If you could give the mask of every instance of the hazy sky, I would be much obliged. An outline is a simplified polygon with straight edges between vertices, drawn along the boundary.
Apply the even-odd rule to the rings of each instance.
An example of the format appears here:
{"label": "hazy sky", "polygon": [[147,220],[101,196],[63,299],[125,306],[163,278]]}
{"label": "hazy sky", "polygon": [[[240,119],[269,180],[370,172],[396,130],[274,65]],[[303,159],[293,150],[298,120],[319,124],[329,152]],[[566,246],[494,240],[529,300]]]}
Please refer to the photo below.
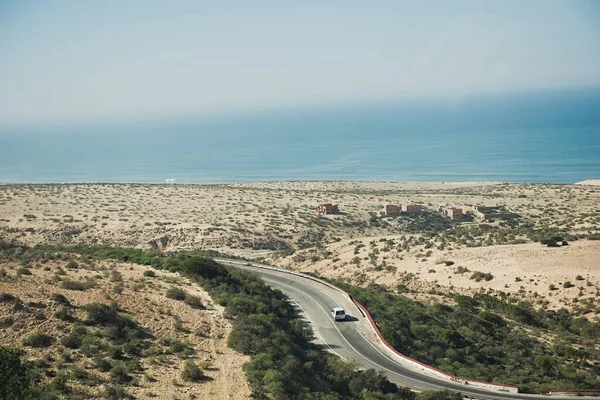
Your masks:
{"label": "hazy sky", "polygon": [[176,1],[92,1],[55,1],[0,0],[0,125],[52,121],[64,122],[81,120],[203,113],[219,110],[261,108],[386,97],[460,95],[477,92],[600,86],[600,1],[505,0],[491,1],[310,0],[302,1],[262,0]]}

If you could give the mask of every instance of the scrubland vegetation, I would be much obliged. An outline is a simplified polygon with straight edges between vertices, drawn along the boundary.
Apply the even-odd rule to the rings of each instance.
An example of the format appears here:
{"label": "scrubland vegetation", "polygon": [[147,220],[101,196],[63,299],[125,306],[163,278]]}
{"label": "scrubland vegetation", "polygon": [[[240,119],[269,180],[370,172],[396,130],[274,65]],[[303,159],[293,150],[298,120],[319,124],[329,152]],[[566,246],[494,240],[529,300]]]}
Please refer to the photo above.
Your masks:
{"label": "scrubland vegetation", "polygon": [[[223,355],[220,349],[224,331],[210,303],[200,297],[190,281],[173,274],[143,274],[144,267],[131,264],[121,264],[88,255],[84,257],[66,248],[29,248],[0,241],[0,342],[3,346],[0,350],[0,398],[4,399],[163,398],[179,399],[190,390],[198,395],[213,398],[235,394],[249,392],[243,377],[237,382],[238,389],[218,391],[213,390],[212,381],[235,376],[237,370],[241,372],[242,356],[228,350],[231,354]],[[177,304],[181,300],[171,300],[168,295],[173,288],[182,292],[181,306]],[[230,372],[220,370],[224,356]],[[19,274],[20,267],[27,269],[31,274]],[[203,310],[211,306],[211,315]],[[206,385],[212,389],[207,390],[200,387]]]}
{"label": "scrubland vegetation", "polygon": [[[0,231],[3,236],[27,244],[109,244],[171,251],[213,249],[307,271],[326,274],[363,286],[373,281],[393,289],[399,282],[413,289],[433,289],[473,295],[482,285],[517,294],[524,299],[548,301],[553,307],[573,308],[596,293],[586,286],[580,291],[563,290],[562,283],[573,277],[562,274],[570,269],[588,279],[592,285],[600,287],[600,276],[589,268],[590,259],[599,247],[592,239],[599,237],[600,215],[600,189],[578,185],[439,183],[347,182],[265,182],[225,185],[0,185]],[[493,275],[494,279],[465,276],[464,280],[435,265],[439,259],[455,260],[458,266]],[[384,204],[411,204],[422,205],[426,210],[419,214],[402,214],[392,217],[380,216]],[[467,215],[459,223],[436,213],[438,207],[461,206]],[[324,202],[338,203],[342,214],[331,216],[316,216],[314,206]],[[483,217],[474,207],[492,206],[501,216]],[[508,278],[483,267],[498,261]],[[543,258],[545,270],[531,277]],[[550,294],[545,289],[551,284],[560,289]],[[412,282],[406,282],[404,271],[413,276]],[[551,256],[544,256],[547,249],[558,250]],[[513,286],[515,277],[528,278]],[[570,255],[580,255],[583,260],[576,260]],[[375,240],[379,246],[368,245]]]}
{"label": "scrubland vegetation", "polygon": [[[391,383],[382,374],[372,370],[360,371],[355,364],[346,362],[331,354],[324,352],[312,342],[312,333],[308,325],[300,319],[282,293],[266,286],[258,276],[249,272],[223,266],[201,254],[183,253],[168,255],[131,249],[102,247],[65,247],[43,246],[28,248],[4,243],[0,245],[0,260],[12,259],[16,253],[21,262],[38,262],[45,257],[78,256],[87,260],[107,259],[150,265],[154,268],[180,273],[208,290],[215,302],[225,307],[225,314],[233,323],[227,342],[231,348],[250,356],[250,361],[243,366],[255,398],[292,399],[408,399],[460,399],[458,394],[440,392],[417,394]],[[1,355],[10,359],[26,371],[22,379],[9,372],[1,382],[0,393],[20,393],[21,399],[44,395],[48,399],[63,397],[78,398],[78,392],[74,391],[72,382],[102,382],[101,372],[109,372],[111,384],[104,392],[105,398],[122,398],[128,396],[125,387],[141,372],[139,357],[151,350],[158,359],[161,354],[194,352],[182,342],[162,342],[167,348],[160,351],[150,344],[148,336],[134,321],[119,311],[118,305],[91,303],[79,308],[85,312],[85,319],[73,320],[71,331],[59,341],[64,349],[77,349],[92,360],[96,372],[72,367],[67,376],[48,367],[53,360],[25,362],[16,349],[3,348]],[[180,375],[183,381],[201,382],[210,363],[197,363],[184,355]],[[188,293],[170,288],[164,294],[177,299],[187,299]],[[32,342],[49,347],[54,343],[36,335]],[[66,310],[60,317],[70,321],[72,315]],[[56,300],[68,305],[69,299],[57,296]],[[15,301],[8,296],[4,296],[4,301]],[[57,374],[48,379],[47,373]],[[70,357],[66,351],[62,357]]]}
{"label": "scrubland vegetation", "polygon": [[518,386],[522,393],[546,393],[550,390],[600,389],[600,324],[581,317],[576,319],[567,309],[551,310],[535,309],[531,303],[517,300],[505,295],[499,298],[483,293],[470,297],[459,295],[449,295],[446,304],[438,302],[426,304],[384,290],[376,286],[361,288],[336,282],[346,290],[369,310],[387,341],[403,354],[458,376]]}

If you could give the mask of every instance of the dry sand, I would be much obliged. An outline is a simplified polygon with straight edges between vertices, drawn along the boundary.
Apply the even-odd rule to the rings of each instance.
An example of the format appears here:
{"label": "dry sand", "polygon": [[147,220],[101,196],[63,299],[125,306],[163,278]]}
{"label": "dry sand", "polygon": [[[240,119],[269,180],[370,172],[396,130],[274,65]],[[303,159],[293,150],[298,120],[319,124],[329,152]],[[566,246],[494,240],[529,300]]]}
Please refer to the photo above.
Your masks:
{"label": "dry sand", "polygon": [[[279,265],[341,278],[360,284],[379,283],[394,290],[399,283],[421,292],[449,291],[472,293],[483,290],[503,291],[517,297],[546,302],[551,307],[582,307],[582,312],[600,307],[600,241],[582,240],[570,241],[570,246],[549,248],[533,242],[522,232],[532,229],[552,229],[578,236],[600,232],[600,189],[586,185],[511,184],[487,182],[452,183],[336,182],[264,182],[260,183],[221,185],[0,185],[0,235],[27,243],[97,243],[169,250],[186,249],[212,249],[253,258],[260,258]],[[465,243],[448,236],[442,249],[439,241],[417,243],[424,235],[401,219],[378,217],[384,204],[422,204],[428,211],[450,206],[460,207],[473,214],[473,221],[454,225],[461,230],[485,226],[505,235],[501,240],[488,234]],[[519,214],[518,233],[505,220],[485,220],[474,211],[474,206],[503,206],[506,211]],[[321,203],[337,203],[343,214],[330,216],[315,216],[314,207]],[[491,281],[468,279],[477,271],[494,275]],[[408,239],[413,241],[409,249],[398,250],[398,246]],[[571,281],[576,287],[562,288],[565,281]],[[440,261],[454,261],[453,265],[447,266]],[[469,270],[462,273],[458,267]]]}
{"label": "dry sand", "polygon": [[587,185],[596,186],[600,185],[600,179],[589,179],[591,180],[587,180],[575,183],[578,185]]}

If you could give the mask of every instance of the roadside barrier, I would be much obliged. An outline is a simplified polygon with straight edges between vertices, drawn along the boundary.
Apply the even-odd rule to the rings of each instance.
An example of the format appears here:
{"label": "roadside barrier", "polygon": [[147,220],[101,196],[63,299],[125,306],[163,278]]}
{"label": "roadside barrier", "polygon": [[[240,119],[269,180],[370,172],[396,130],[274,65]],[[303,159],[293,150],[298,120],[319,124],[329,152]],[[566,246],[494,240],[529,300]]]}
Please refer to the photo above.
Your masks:
{"label": "roadside barrier", "polygon": [[253,262],[219,258],[214,258],[214,261],[260,268],[285,273],[292,275],[298,276],[318,282],[339,292],[347,297],[357,308],[363,317],[367,318],[380,341],[392,352],[397,356],[401,358],[403,362],[408,363],[439,378],[468,385],[504,392],[518,393],[518,388],[514,386],[481,381],[458,377],[447,373],[406,356],[396,350],[385,340],[367,309],[341,288],[328,282],[305,273],[302,273],[286,269]]}
{"label": "roadside barrier", "polygon": [[600,390],[552,390],[548,392],[550,396],[570,396],[574,397],[589,396],[600,396]]}
{"label": "roadside barrier", "polygon": [[420,362],[405,355],[399,352],[386,341],[382,335],[379,329],[368,310],[360,303],[356,299],[351,299],[355,304],[364,314],[370,323],[380,341],[391,351],[398,357],[402,358],[403,362],[407,362],[414,366],[418,367],[439,378],[446,379],[451,381],[473,386],[505,392],[518,393],[518,388],[512,385],[500,384],[464,378],[449,374],[436,368]]}

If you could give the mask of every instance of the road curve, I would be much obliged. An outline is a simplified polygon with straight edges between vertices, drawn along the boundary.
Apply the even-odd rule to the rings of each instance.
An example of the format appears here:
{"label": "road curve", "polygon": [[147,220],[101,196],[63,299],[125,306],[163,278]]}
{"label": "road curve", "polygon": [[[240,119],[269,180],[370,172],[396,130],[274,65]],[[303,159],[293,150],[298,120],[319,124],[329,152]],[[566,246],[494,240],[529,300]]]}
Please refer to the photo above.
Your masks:
{"label": "road curve", "polygon": [[[282,291],[307,319],[311,323],[317,342],[323,345],[325,349],[346,359],[357,361],[361,367],[383,371],[390,380],[400,385],[420,390],[442,390],[446,389],[459,392],[474,399],[488,399],[492,400],[509,399],[572,399],[572,397],[508,393],[484,389],[442,379],[432,375],[423,368],[416,368],[396,357],[377,339],[367,320],[347,296],[332,288],[309,278],[254,266],[249,263],[235,260],[217,259],[217,261],[256,272],[267,284]],[[337,306],[343,307],[350,316],[348,321],[334,322],[328,310]],[[592,399],[598,399],[598,397],[586,397]]]}

